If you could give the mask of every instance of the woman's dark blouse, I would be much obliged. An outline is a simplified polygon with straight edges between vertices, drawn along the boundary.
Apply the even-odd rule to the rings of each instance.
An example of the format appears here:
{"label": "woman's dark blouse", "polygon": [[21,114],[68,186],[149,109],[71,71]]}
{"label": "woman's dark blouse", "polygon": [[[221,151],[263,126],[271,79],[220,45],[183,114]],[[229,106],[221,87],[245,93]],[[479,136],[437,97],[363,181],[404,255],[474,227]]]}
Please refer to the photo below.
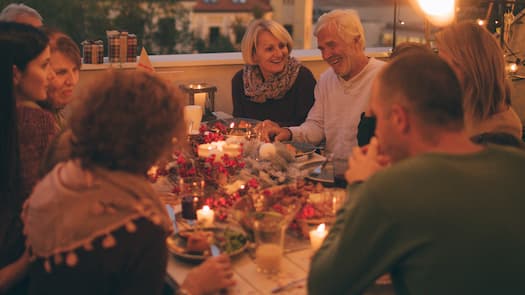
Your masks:
{"label": "woman's dark blouse", "polygon": [[252,102],[245,94],[244,90],[243,75],[243,69],[235,74],[232,80],[233,116],[236,117],[249,118],[259,120],[263,120],[268,119],[278,123],[282,126],[297,126],[304,122],[310,109],[314,103],[314,90],[316,83],[314,76],[308,68],[301,66],[296,80],[294,84],[282,99],[269,99],[263,103]]}
{"label": "woman's dark blouse", "polygon": [[101,246],[102,237],[97,239],[92,243],[94,250],[88,251],[83,249],[74,251],[78,256],[78,264],[71,268],[64,263],[57,265],[51,261],[52,272],[48,273],[44,270],[42,258],[37,260],[32,264],[30,271],[30,294],[74,294],[78,295],[85,294],[109,295],[128,294],[161,294],[163,286],[167,260],[167,250],[165,241],[166,233],[159,227],[144,218],[134,221],[137,230],[131,234],[122,227],[111,233],[116,239],[116,244],[113,248],[105,249]]}

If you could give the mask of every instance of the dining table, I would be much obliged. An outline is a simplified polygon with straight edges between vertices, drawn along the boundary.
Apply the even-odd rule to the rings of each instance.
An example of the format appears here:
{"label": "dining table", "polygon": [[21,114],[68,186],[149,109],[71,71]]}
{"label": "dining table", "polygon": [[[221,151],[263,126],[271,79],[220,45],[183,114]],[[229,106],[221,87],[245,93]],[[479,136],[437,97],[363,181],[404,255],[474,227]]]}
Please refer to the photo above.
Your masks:
{"label": "dining table", "polygon": [[[275,274],[266,274],[259,271],[255,259],[255,247],[253,242],[248,242],[245,250],[230,256],[233,270],[233,277],[236,282],[234,286],[216,293],[221,294],[294,294],[302,295],[307,293],[307,278],[310,266],[310,262],[314,252],[308,239],[291,231],[287,231],[284,244],[280,270]],[[305,168],[304,176],[312,181],[320,181],[324,186],[333,187],[346,187],[344,179],[338,181],[338,170],[344,171],[345,163],[338,163],[334,161],[323,166],[325,171],[329,171],[328,175],[323,173],[314,177],[309,172],[322,163],[326,158],[317,153],[308,153],[307,158],[297,161],[296,165]],[[181,285],[188,273],[202,261],[187,259],[170,250],[167,266],[167,275],[169,280]],[[174,223],[175,231],[187,229],[188,225],[182,218],[176,218],[181,210],[181,204],[172,204],[166,206]],[[377,282],[362,293],[368,295],[390,295],[395,294],[392,285]],[[223,120],[232,120],[232,117],[216,114],[217,118]]]}
{"label": "dining table", "polygon": [[[245,295],[254,294],[294,294],[301,295],[308,294],[307,289],[307,278],[310,266],[310,262],[314,252],[308,239],[299,237],[288,232],[285,238],[283,254],[280,271],[276,274],[265,274],[259,271],[255,262],[255,257],[252,243],[245,251],[231,257],[231,262],[233,270],[233,277],[236,282],[236,285],[216,294],[241,294]],[[190,270],[198,265],[199,261],[188,260],[170,253],[167,265],[167,275],[180,286]],[[363,293],[365,295],[395,295],[392,285],[388,283],[382,283],[376,282]],[[177,228],[183,228],[189,226],[183,221],[177,222]]]}

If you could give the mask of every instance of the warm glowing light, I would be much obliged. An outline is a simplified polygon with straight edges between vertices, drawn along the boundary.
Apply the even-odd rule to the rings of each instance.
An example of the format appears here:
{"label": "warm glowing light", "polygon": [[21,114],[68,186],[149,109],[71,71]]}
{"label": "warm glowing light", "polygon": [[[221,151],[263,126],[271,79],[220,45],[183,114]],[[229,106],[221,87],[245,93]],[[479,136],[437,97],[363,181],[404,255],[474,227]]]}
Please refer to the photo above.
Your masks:
{"label": "warm glowing light", "polygon": [[518,67],[516,63],[510,63],[512,64],[508,65],[508,71],[511,73],[516,73],[518,69]]}
{"label": "warm glowing light", "polygon": [[325,224],[323,223],[319,225],[316,230],[318,233],[324,233],[325,231]]}
{"label": "warm glowing light", "polygon": [[319,249],[328,233],[328,231],[327,231],[324,223],[321,223],[316,229],[309,232],[311,246],[314,251],[316,251]]}
{"label": "warm glowing light", "polygon": [[436,26],[444,26],[450,24],[454,20],[455,10],[455,0],[442,0],[438,1],[434,0],[417,0],[418,4],[426,15],[429,22]]}
{"label": "warm glowing light", "polygon": [[477,23],[479,26],[484,26],[485,25],[485,21],[481,19],[479,19],[478,18]]}

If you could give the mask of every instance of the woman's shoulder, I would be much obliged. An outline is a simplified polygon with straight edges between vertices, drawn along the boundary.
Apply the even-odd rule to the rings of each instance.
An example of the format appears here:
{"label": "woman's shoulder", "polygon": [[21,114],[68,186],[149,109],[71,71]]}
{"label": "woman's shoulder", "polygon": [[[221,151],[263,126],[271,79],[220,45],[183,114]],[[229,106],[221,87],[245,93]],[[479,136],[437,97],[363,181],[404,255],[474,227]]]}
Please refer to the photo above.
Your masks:
{"label": "woman's shoulder", "polygon": [[315,85],[316,81],[316,80],[313,74],[310,69],[303,65],[301,65],[298,73],[297,80],[306,81],[310,81],[314,83]]}
{"label": "woman's shoulder", "polygon": [[243,69],[240,69],[240,70],[236,72],[233,76],[232,81],[242,81],[243,75]]}
{"label": "woman's shoulder", "polygon": [[20,120],[22,120],[26,122],[36,122],[49,123],[53,123],[54,121],[53,117],[51,113],[41,108],[37,107],[17,106],[17,114]]}

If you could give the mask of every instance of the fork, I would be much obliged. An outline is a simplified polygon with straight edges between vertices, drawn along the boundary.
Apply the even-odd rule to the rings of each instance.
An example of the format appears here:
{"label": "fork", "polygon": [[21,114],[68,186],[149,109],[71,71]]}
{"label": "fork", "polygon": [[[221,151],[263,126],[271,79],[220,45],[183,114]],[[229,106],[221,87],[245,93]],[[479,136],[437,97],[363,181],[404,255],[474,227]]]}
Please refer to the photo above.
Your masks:
{"label": "fork", "polygon": [[319,176],[328,163],[332,161],[333,157],[333,153],[329,153],[326,157],[324,161],[318,166],[309,173],[311,177],[312,176]]}

